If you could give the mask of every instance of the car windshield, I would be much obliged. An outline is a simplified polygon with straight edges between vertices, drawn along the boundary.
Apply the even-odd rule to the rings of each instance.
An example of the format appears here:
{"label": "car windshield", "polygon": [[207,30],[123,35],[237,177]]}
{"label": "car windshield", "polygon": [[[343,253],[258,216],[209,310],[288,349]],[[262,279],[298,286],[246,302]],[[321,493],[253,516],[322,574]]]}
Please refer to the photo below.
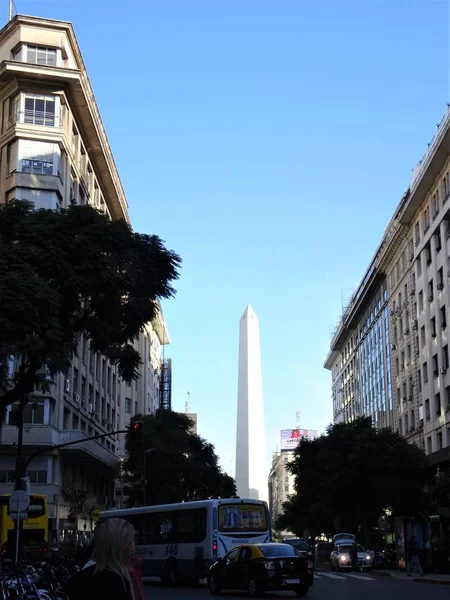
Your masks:
{"label": "car windshield", "polygon": [[295,556],[297,555],[294,548],[288,544],[267,544],[258,546],[259,549],[265,558],[283,557],[290,556]]}

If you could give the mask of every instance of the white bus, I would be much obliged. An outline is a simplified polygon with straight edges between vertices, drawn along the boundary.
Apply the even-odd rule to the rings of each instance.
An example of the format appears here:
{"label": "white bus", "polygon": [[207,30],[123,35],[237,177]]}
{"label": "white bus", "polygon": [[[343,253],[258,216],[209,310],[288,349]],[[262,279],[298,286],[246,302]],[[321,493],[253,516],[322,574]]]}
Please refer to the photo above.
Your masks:
{"label": "white bus", "polygon": [[267,504],[263,501],[234,498],[209,500],[127,509],[105,511],[100,514],[100,523],[109,518],[116,517],[127,519],[136,529],[136,555],[140,559],[144,578],[158,577],[175,585],[183,578],[198,580],[206,576],[211,565],[235,546],[247,543],[263,543],[271,541],[270,519]]}

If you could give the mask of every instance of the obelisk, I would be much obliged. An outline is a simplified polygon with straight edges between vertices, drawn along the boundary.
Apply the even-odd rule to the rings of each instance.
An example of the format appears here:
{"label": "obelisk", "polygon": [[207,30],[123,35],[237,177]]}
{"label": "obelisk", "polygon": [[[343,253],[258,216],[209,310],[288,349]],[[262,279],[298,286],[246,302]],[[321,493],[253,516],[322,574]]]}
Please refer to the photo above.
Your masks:
{"label": "obelisk", "polygon": [[238,495],[242,498],[268,500],[268,475],[266,459],[265,429],[259,329],[259,321],[252,307],[248,305],[240,321],[239,344],[237,421],[236,468],[236,482]]}

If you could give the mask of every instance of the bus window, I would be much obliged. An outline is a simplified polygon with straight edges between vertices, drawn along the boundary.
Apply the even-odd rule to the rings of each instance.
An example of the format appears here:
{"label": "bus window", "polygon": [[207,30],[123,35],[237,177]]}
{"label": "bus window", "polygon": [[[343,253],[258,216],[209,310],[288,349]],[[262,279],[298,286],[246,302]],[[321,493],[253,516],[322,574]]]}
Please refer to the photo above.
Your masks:
{"label": "bus window", "polygon": [[219,507],[219,531],[224,532],[228,531],[239,532],[259,532],[267,530],[267,519],[266,508],[264,505],[247,503],[249,504],[221,504]]}

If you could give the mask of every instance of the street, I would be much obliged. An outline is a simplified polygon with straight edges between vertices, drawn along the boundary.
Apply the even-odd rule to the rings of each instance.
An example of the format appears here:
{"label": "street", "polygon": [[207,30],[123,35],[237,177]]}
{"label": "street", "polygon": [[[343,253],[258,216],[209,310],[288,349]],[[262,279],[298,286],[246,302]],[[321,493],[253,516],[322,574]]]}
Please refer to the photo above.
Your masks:
{"label": "street", "polygon": [[[421,600],[425,597],[431,597],[435,600],[448,600],[450,588],[449,586],[417,583],[411,580],[399,580],[394,578],[381,576],[374,574],[365,575],[347,574],[337,574],[326,572],[318,572],[315,582],[308,595],[309,599],[323,600],[331,598],[335,600],[344,600],[365,598],[364,600],[404,600]],[[176,589],[157,583],[146,583],[146,600],[159,600],[177,598],[184,600],[196,600],[200,598],[206,598],[210,595],[205,585],[198,588],[181,587]],[[268,593],[266,598],[296,598],[295,594],[290,592]],[[247,598],[248,596],[244,593],[225,592],[220,596],[235,598]]]}

